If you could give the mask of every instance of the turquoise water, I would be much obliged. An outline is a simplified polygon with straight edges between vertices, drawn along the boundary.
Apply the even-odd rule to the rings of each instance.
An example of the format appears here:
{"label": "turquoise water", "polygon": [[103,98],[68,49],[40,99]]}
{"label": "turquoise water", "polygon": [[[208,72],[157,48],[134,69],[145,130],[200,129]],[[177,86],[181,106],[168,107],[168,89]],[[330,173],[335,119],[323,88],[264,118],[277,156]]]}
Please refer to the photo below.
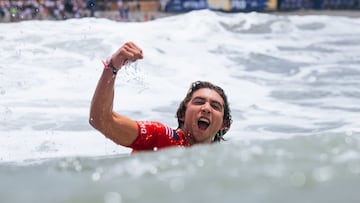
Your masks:
{"label": "turquoise water", "polygon": [[[358,193],[360,174],[360,152],[359,148],[360,118],[360,18],[325,16],[279,16],[256,13],[225,14],[203,10],[143,23],[124,23],[101,19],[76,19],[64,21],[30,21],[0,25],[0,202],[8,203],[27,202],[116,202],[284,202],[338,202],[357,203],[360,198]],[[114,110],[136,120],[155,120],[176,128],[175,112],[190,83],[196,80],[208,80],[223,87],[228,95],[234,122],[226,136],[227,141],[219,145],[199,146],[187,149],[176,148],[150,153],[129,154],[129,149],[116,145],[88,125],[88,119],[90,101],[102,69],[102,61],[126,41],[135,41],[143,49],[145,59],[124,68],[118,75],[116,82]]]}
{"label": "turquoise water", "polygon": [[267,141],[229,142],[219,145],[193,147],[192,149],[173,148],[151,153],[142,153],[131,155],[122,155],[95,157],[73,157],[33,161],[17,165],[12,164],[0,166],[0,175],[1,181],[0,190],[1,202],[176,202],[196,202],[200,201],[217,202],[355,202],[359,200],[358,189],[360,185],[360,167],[359,154],[360,142],[359,135],[335,135],[317,135]]}

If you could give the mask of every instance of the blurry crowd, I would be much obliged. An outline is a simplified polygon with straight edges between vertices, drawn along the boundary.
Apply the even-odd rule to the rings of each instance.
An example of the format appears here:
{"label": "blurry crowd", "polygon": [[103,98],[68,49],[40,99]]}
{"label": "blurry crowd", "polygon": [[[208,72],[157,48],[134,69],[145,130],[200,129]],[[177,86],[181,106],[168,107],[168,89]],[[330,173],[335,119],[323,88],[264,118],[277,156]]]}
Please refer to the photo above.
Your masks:
{"label": "blurry crowd", "polygon": [[0,17],[3,21],[6,17],[6,20],[15,21],[23,20],[40,19],[54,19],[58,20],[63,19],[85,17],[89,17],[94,15],[94,0],[0,0]]}
{"label": "blurry crowd", "polygon": [[[120,21],[146,21],[154,19],[156,14],[158,17],[165,16],[174,12],[183,12],[206,7],[209,0],[0,0],[0,22],[15,22],[25,20],[30,20],[34,19],[41,20],[45,19],[52,20],[62,20],[71,18],[94,17],[102,17]],[[277,0],[277,10],[282,11],[289,11],[303,9],[360,9],[360,0]],[[223,2],[230,1],[234,4],[230,11],[238,11],[265,10],[266,5],[260,8],[253,7],[251,2],[255,2],[256,0],[223,0]],[[243,7],[238,8],[234,5],[243,5]],[[221,0],[210,0],[219,3]],[[264,3],[267,0],[257,0]]]}
{"label": "blurry crowd", "polygon": [[337,10],[347,10],[351,9],[355,10],[360,8],[360,0],[278,0],[277,3],[278,10],[282,10],[284,11],[288,10],[309,9],[314,9],[316,10],[325,9],[332,10],[330,9]]}
{"label": "blurry crowd", "polygon": [[[109,11],[115,12],[115,15],[106,14],[100,17],[108,17],[116,20],[127,21],[129,18],[129,13],[136,11],[140,11],[140,5],[137,0],[0,0],[0,22],[15,22],[25,20],[30,20],[34,19],[41,20],[45,19],[52,20],[60,20],[72,18],[95,17],[97,11],[101,11],[105,13]],[[150,20],[154,18],[148,13],[144,13],[141,20]]]}

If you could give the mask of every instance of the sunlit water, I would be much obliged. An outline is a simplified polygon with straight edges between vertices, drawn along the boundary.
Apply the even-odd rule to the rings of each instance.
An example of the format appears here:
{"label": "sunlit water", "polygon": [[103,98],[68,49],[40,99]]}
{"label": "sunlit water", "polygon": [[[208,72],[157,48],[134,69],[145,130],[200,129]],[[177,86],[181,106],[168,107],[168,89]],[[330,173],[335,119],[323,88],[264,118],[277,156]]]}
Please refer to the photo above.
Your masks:
{"label": "sunlit water", "polygon": [[[144,23],[123,23],[100,19],[82,19],[62,21],[32,21],[0,25],[0,202],[233,202],[359,202],[360,179],[360,18],[321,16],[279,16],[255,13],[239,14],[223,14],[207,11],[198,11]],[[137,120],[156,120],[176,128],[175,111],[191,82],[198,80],[208,80],[223,87],[229,97],[234,122],[226,137],[228,142],[218,145],[193,147],[189,149],[177,148],[151,153],[129,154],[129,149],[115,145],[89,126],[88,119],[90,101],[102,69],[102,62],[126,41],[133,41],[143,48],[145,58],[137,63],[128,65],[118,74],[114,110]]]}

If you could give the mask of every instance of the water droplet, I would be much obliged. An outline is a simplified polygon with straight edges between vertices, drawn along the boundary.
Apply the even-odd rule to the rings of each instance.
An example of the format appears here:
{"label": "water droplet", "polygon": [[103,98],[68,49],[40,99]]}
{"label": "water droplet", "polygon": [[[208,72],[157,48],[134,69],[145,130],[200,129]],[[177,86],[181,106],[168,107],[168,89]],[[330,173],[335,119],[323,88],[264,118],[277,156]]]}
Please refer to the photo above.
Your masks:
{"label": "water droplet", "polygon": [[170,189],[175,192],[179,192],[183,191],[184,187],[184,183],[183,180],[179,179],[174,179],[170,181]]}
{"label": "water droplet", "polygon": [[122,198],[120,194],[117,192],[107,192],[104,197],[104,203],[120,203],[122,202]]}
{"label": "water droplet", "polygon": [[80,172],[82,170],[82,166],[79,164],[78,164],[74,166],[76,171]]}
{"label": "water droplet", "polygon": [[179,160],[177,158],[173,158],[171,161],[171,165],[173,166],[177,166],[179,164]]}
{"label": "water droplet", "polygon": [[92,177],[92,180],[96,182],[96,181],[100,180],[101,176],[103,172],[103,170],[100,166],[99,169],[98,167],[94,173],[93,172],[91,179]]}
{"label": "water droplet", "polygon": [[62,169],[66,169],[68,167],[68,163],[65,161],[61,161],[59,164],[60,168]]}
{"label": "water droplet", "polygon": [[251,153],[254,155],[262,155],[263,153],[263,149],[259,146],[254,146],[250,148]]}
{"label": "water droplet", "polygon": [[353,135],[353,131],[351,130],[349,130],[344,133],[348,136],[352,136]]}
{"label": "water droplet", "polygon": [[353,139],[351,136],[346,136],[345,139],[345,143],[349,145],[352,144],[354,140]]}
{"label": "water droplet", "polygon": [[197,163],[196,161],[197,166],[201,167],[204,166],[204,162],[205,163],[203,159],[199,159],[198,161],[197,159]]}
{"label": "water droplet", "polygon": [[336,155],[340,153],[340,149],[338,148],[334,148],[330,151],[335,155]]}
{"label": "water droplet", "polygon": [[320,167],[322,168],[318,168],[313,171],[313,175],[316,181],[320,182],[324,182],[330,180],[333,176],[333,172],[332,168],[328,167]]}
{"label": "water droplet", "polygon": [[360,164],[356,163],[351,163],[347,165],[349,166],[348,167],[350,171],[351,172],[355,174],[360,174]]}
{"label": "water droplet", "polygon": [[80,162],[80,161],[75,159],[75,161],[74,159],[72,163],[74,168],[74,169],[79,172],[80,171],[82,170],[82,166]]}
{"label": "water droplet", "polygon": [[304,173],[300,172],[296,172],[292,174],[291,175],[289,178],[290,184],[296,187],[303,187],[305,185],[306,181],[306,175],[305,177]]}
{"label": "water droplet", "polygon": [[99,179],[100,181],[101,176],[102,175],[98,172],[94,172],[91,177],[94,182],[98,181]]}
{"label": "water droplet", "polygon": [[327,161],[328,159],[328,155],[324,153],[323,153],[319,155],[320,160],[323,161]]}
{"label": "water droplet", "polygon": [[149,169],[149,171],[150,173],[155,175],[156,173],[157,175],[158,169],[155,167],[153,167]]}

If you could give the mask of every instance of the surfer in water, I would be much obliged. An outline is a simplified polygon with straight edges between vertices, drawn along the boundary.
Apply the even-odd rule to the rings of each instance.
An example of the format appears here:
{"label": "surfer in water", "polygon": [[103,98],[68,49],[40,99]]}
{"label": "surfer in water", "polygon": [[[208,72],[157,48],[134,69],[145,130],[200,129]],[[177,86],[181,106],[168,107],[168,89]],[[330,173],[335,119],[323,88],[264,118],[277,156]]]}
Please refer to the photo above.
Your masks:
{"label": "surfer in water", "polygon": [[97,85],[91,104],[89,121],[92,126],[114,142],[120,145],[131,148],[135,151],[150,150],[154,150],[174,146],[189,146],[197,144],[208,144],[222,141],[224,135],[229,129],[232,123],[231,114],[227,97],[222,88],[206,81],[197,81],[192,83],[183,101],[182,100],[176,113],[178,121],[178,129],[173,129],[159,122],[151,121],[137,121],[126,117],[113,111],[114,89],[114,85],[117,73],[126,62],[133,62],[139,59],[143,59],[143,52],[137,45],[132,42],[127,42],[114,53],[108,61],[104,62],[104,69]]}

